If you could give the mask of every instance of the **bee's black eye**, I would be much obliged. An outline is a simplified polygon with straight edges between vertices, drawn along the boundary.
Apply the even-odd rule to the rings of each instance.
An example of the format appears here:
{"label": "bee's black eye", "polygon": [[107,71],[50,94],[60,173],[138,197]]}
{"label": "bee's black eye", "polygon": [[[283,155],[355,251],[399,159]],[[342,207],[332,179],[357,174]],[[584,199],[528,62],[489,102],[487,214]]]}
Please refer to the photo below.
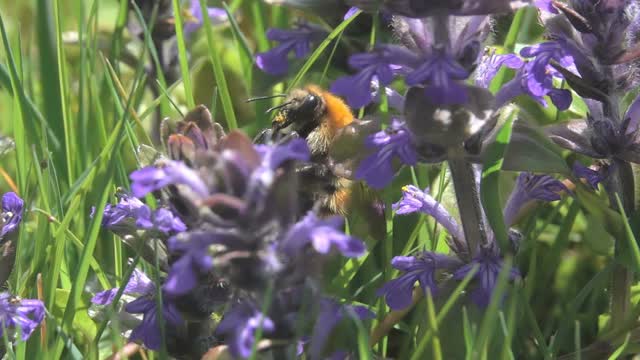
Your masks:
{"label": "bee's black eye", "polygon": [[304,98],[300,105],[300,112],[304,112],[303,113],[307,112],[312,113],[316,108],[319,102],[319,100],[318,96],[311,94],[310,94]]}

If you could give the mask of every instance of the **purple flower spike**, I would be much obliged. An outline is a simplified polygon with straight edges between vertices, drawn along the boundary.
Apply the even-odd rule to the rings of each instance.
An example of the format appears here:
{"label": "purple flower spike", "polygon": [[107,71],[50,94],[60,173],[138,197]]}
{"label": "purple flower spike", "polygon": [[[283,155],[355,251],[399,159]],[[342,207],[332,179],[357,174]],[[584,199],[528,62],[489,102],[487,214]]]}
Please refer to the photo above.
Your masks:
{"label": "purple flower spike", "polygon": [[293,50],[296,58],[300,59],[306,57],[310,51],[311,46],[322,39],[327,33],[318,27],[308,24],[300,23],[295,29],[291,30],[277,29],[273,28],[268,30],[266,35],[269,40],[278,42],[281,44],[268,51],[257,54],[256,61],[258,68],[267,73],[273,75],[282,75],[288,72],[288,54]]}
{"label": "purple flower spike", "polygon": [[392,310],[401,310],[406,308],[412,304],[412,295],[415,282],[419,282],[422,289],[426,293],[428,287],[433,296],[438,292],[435,276],[437,269],[449,269],[459,264],[458,260],[449,256],[432,252],[423,252],[415,256],[397,256],[392,259],[391,263],[394,268],[405,272],[401,276],[386,283],[377,292],[377,296],[384,296],[387,304]]}
{"label": "purple flower spike", "polygon": [[371,186],[379,189],[383,188],[390,183],[396,172],[393,167],[393,161],[397,158],[404,164],[411,165],[415,165],[417,161],[417,155],[415,147],[411,139],[411,134],[403,122],[396,119],[393,119],[389,127],[368,137],[365,141],[365,146],[375,151],[362,161],[359,165],[355,173],[355,179],[364,180]]}
{"label": "purple flower spike", "polygon": [[492,54],[485,56],[479,65],[476,71],[476,85],[486,88],[488,88],[492,80],[503,65],[511,69],[520,69],[525,64],[521,58],[514,54],[497,55],[493,53]]}
{"label": "purple flower spike", "polygon": [[[199,0],[191,0],[190,5],[190,12],[192,16],[195,21],[189,21],[185,22],[184,29],[185,36],[188,36],[199,29],[204,23],[202,11]],[[220,25],[229,20],[228,19],[227,14],[225,10],[221,8],[211,7],[207,7],[208,12],[207,14],[210,19],[213,26]]]}
{"label": "purple flower spike", "polygon": [[469,73],[456,61],[450,56],[437,52],[426,58],[425,62],[410,73],[405,78],[407,85],[411,86],[425,84],[425,93],[432,103],[441,104],[458,104],[466,102],[467,96],[464,86],[457,81],[467,79]]}
{"label": "purple flower spike", "polygon": [[4,238],[5,235],[16,230],[21,221],[24,207],[24,202],[15,192],[7,192],[2,197],[2,212],[0,212],[0,241]]}
{"label": "purple flower spike", "polygon": [[[132,330],[129,339],[131,341],[136,341],[140,340],[148,349],[156,350],[161,347],[162,341],[160,326],[157,317],[157,301],[153,296],[145,295],[129,303],[125,307],[125,311],[132,314],[143,314],[143,320],[137,327]],[[175,304],[174,305],[168,297],[163,297],[163,316],[165,323],[169,326],[176,326],[182,324],[183,320]]]}
{"label": "purple flower spike", "polygon": [[309,212],[303,219],[292,227],[283,242],[283,248],[290,256],[295,257],[309,244],[319,253],[327,255],[333,246],[345,257],[358,257],[364,254],[366,250],[365,245],[359,240],[351,236],[344,234],[340,229],[343,224],[343,220],[340,216],[335,216],[325,220],[317,217],[313,212]]}
{"label": "purple flower spike", "polygon": [[22,334],[21,338],[24,342],[29,338],[34,331],[44,319],[45,315],[45,310],[44,305],[40,300],[30,299],[21,299],[14,297],[7,293],[0,293],[0,337],[5,330],[15,330],[19,327]]}
{"label": "purple flower spike", "polygon": [[[132,295],[148,295],[153,294],[155,287],[154,283],[141,271],[136,268],[133,272],[123,291],[123,294]],[[108,305],[113,301],[119,289],[118,288],[114,288],[97,293],[91,300],[91,302],[98,305]]]}
{"label": "purple flower spike", "polygon": [[504,215],[505,223],[509,226],[513,225],[517,219],[517,216],[521,209],[530,202],[536,200],[548,202],[562,199],[561,198],[560,192],[570,192],[562,182],[548,175],[535,175],[531,173],[522,172],[517,178],[515,187],[510,196],[504,209]]}
{"label": "purple flower spike", "polygon": [[464,235],[457,222],[443,206],[427,193],[428,190],[423,191],[413,185],[403,186],[403,196],[401,200],[391,206],[397,214],[402,215],[412,213],[418,211],[434,217],[436,221],[446,228],[454,239],[464,239]]}
{"label": "purple flower spike", "polygon": [[394,75],[402,68],[396,63],[404,61],[402,59],[416,57],[409,53],[407,49],[399,46],[389,45],[378,45],[372,52],[356,54],[349,58],[349,65],[353,68],[358,70],[357,74],[350,76],[341,77],[333,83],[330,90],[334,93],[343,96],[351,107],[356,108],[363,107],[371,103],[374,98],[372,91],[372,82],[376,82],[378,87],[385,87],[393,81]]}
{"label": "purple flower spike", "polygon": [[143,168],[130,174],[130,178],[132,181],[131,189],[134,196],[140,198],[153,191],[155,191],[172,184],[181,184],[186,185],[198,195],[203,197],[209,194],[208,188],[196,172],[181,162],[177,161],[167,161],[163,167],[156,167],[152,166]]}
{"label": "purple flower spike", "polygon": [[260,328],[263,334],[272,332],[275,328],[273,321],[260,312],[254,306],[244,303],[238,305],[226,313],[216,329],[216,335],[224,337],[225,343],[229,345],[229,349],[233,357],[246,358],[251,355],[255,341],[255,335]]}
{"label": "purple flower spike", "polygon": [[168,247],[171,252],[182,254],[179,259],[173,263],[163,288],[168,294],[175,295],[183,295],[195,287],[200,275],[210,270],[213,266],[213,260],[209,254],[208,248],[215,242],[215,235],[208,233],[193,233],[188,235],[188,239],[183,239],[176,236],[170,238]]}
{"label": "purple flower spike", "polygon": [[[482,308],[486,308],[490,303],[497,281],[498,276],[503,266],[503,261],[495,251],[483,250],[474,260],[455,271],[453,278],[457,280],[462,280],[471,270],[476,264],[479,268],[473,277],[477,283],[475,288],[471,292],[471,299],[477,305]],[[512,268],[509,275],[511,281],[520,277],[518,269]]]}

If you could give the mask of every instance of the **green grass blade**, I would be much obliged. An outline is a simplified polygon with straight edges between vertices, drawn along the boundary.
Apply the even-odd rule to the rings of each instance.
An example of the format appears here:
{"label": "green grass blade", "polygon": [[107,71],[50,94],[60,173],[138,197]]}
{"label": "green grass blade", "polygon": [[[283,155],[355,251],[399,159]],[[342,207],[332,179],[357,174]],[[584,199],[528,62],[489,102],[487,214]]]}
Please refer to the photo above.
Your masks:
{"label": "green grass blade", "polygon": [[[210,60],[212,64],[217,87],[221,100],[222,107],[226,120],[228,126],[230,130],[236,129],[238,128],[236,116],[233,108],[231,96],[222,65],[221,59],[214,39],[213,30],[211,25],[211,21],[208,16],[203,16],[203,21],[207,39]],[[203,15],[208,13],[206,2],[205,0],[199,0]]]}
{"label": "green grass blade", "polygon": [[620,199],[617,193],[616,198],[618,208],[621,212],[622,216],[622,220],[624,225],[626,245],[627,249],[631,252],[631,258],[633,266],[633,269],[636,274],[640,273],[640,249],[632,229],[631,228],[628,218],[623,207]]}
{"label": "green grass blade", "polygon": [[52,8],[53,2],[49,0],[37,0],[37,12],[36,17],[37,21],[37,38],[39,50],[40,69],[49,69],[40,73],[42,90],[48,95],[43,97],[44,107],[44,113],[47,114],[46,118],[57,139],[61,140],[61,148],[56,151],[52,154],[53,161],[57,169],[59,169],[68,182],[66,156],[67,152],[65,140],[65,120],[64,111],[62,106],[64,98],[61,92],[61,75],[59,71],[60,68],[58,63],[57,44],[55,37],[57,33],[51,23],[53,13]]}
{"label": "green grass blade", "polygon": [[482,174],[481,188],[481,200],[488,220],[499,244],[503,254],[505,254],[512,251],[508,237],[508,229],[503,216],[502,204],[500,201],[500,188],[499,177],[505,151],[510,140],[511,132],[515,113],[511,113],[510,117],[498,132],[495,142],[491,144],[488,150],[488,154],[484,162]]}
{"label": "green grass blade", "polygon": [[[184,28],[183,24],[182,11],[178,0],[172,0],[174,14],[176,35],[178,51],[178,56],[181,73],[183,80],[185,94],[188,107],[193,108],[195,107],[195,103],[193,95],[193,90],[191,82],[190,72],[186,47],[185,42]],[[207,14],[206,10],[203,14]],[[208,18],[205,15],[204,18]]]}
{"label": "green grass blade", "polygon": [[329,45],[332,41],[336,39],[346,28],[352,22],[361,14],[361,10],[360,10],[349,18],[343,21],[334,29],[330,33],[320,44],[313,52],[307,60],[291,82],[288,87],[287,92],[296,87],[301,80],[306,74],[319,57]]}

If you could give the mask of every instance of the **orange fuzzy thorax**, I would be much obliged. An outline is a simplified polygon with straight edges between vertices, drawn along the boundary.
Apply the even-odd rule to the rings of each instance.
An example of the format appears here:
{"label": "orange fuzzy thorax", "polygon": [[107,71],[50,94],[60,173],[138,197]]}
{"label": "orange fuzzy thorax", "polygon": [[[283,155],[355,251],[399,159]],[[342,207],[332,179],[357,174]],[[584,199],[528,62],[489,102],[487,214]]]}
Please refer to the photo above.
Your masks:
{"label": "orange fuzzy thorax", "polygon": [[329,92],[322,89],[314,85],[307,86],[308,90],[321,96],[324,100],[326,104],[327,118],[330,123],[330,127],[335,130],[340,129],[350,124],[354,119],[352,112],[348,105],[342,100]]}

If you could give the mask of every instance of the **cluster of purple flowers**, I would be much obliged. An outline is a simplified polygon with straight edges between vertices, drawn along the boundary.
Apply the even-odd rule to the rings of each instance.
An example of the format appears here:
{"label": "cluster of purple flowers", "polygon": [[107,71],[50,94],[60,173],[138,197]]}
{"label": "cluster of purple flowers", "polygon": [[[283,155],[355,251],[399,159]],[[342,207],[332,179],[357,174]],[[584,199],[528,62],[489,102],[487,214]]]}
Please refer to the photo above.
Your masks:
{"label": "cluster of purple flowers", "polygon": [[[364,319],[372,316],[366,308],[344,304],[322,294],[320,283],[323,258],[335,253],[357,258],[367,250],[361,241],[342,232],[343,220],[339,217],[322,218],[313,212],[299,213],[294,163],[309,161],[310,153],[305,140],[297,139],[281,144],[255,145],[240,131],[224,135],[219,125],[212,123],[207,108],[200,107],[187,115],[184,122],[178,122],[177,131],[166,139],[167,151],[173,159],[162,158],[153,165],[131,173],[133,196],[121,196],[118,205],[105,207],[103,225],[123,237],[132,236],[161,238],[169,253],[167,274],[159,288],[137,269],[124,287],[124,294],[138,296],[123,309],[130,314],[143,314],[142,322],[131,331],[130,340],[143,342],[148,348],[157,349],[162,345],[161,329],[157,314],[161,312],[166,325],[167,345],[171,353],[172,336],[179,337],[180,329],[194,321],[208,324],[214,311],[223,317],[212,333],[199,334],[199,338],[209,339],[201,353],[216,345],[226,345],[234,356],[245,358],[251,355],[259,332],[262,339],[281,339],[288,346],[305,340],[302,349],[316,357],[322,355],[331,329],[352,312]],[[110,289],[96,295],[92,302],[102,305],[112,303],[118,289]],[[157,196],[160,206],[153,211],[139,199],[151,193]],[[157,293],[162,294],[162,312],[158,310]]]}
{"label": "cluster of purple flowers", "polygon": [[[499,274],[504,270],[507,254],[518,252],[520,235],[514,228],[532,204],[560,200],[562,195],[574,195],[566,184],[549,175],[521,171],[502,212],[511,248],[500,247],[480,200],[479,166],[488,143],[493,141],[500,111],[518,96],[527,96],[546,108],[549,100],[560,111],[569,109],[576,94],[584,98],[590,111],[586,119],[547,127],[546,134],[555,144],[606,163],[599,171],[575,163],[572,179],[579,187],[581,179],[594,191],[600,183],[613,194],[628,189],[629,162],[640,163],[640,100],[636,99],[622,116],[619,110],[620,97],[635,79],[620,76],[626,64],[636,59],[624,30],[637,37],[637,19],[630,20],[627,1],[572,0],[570,7],[547,1],[534,2],[543,11],[549,32],[548,41],[522,48],[517,55],[482,51],[489,32],[489,15],[512,10],[524,3],[510,0],[459,1],[353,0],[345,19],[360,11],[386,14],[397,43],[378,43],[367,51],[350,55],[347,66],[354,72],[334,80],[330,91],[343,97],[352,108],[363,108],[386,97],[394,112],[391,123],[367,137],[352,176],[379,190],[389,185],[402,165],[447,162],[461,217],[459,221],[427,191],[412,185],[404,186],[402,199],[391,207],[399,215],[419,212],[433,217],[448,233],[449,255],[426,250],[394,257],[390,264],[402,274],[377,289],[391,310],[407,309],[412,303],[415,284],[434,295],[441,293],[446,282],[461,281],[474,271],[468,298],[483,309],[491,302]],[[119,194],[119,202],[104,209],[102,226],[125,238],[158,239],[168,256],[160,261],[163,278],[161,284],[155,284],[137,268],[122,293],[138,297],[124,306],[126,312],[143,316],[129,337],[154,350],[166,343],[171,353],[186,328],[198,322],[197,341],[205,341],[204,349],[226,345],[235,357],[248,358],[267,339],[267,346],[319,358],[328,354],[327,344],[331,331],[346,318],[370,319],[373,315],[365,306],[352,306],[322,293],[322,267],[328,255],[339,253],[345,257],[358,257],[367,252],[362,241],[344,233],[342,217],[325,218],[313,211],[302,213],[299,208],[295,164],[311,161],[311,154],[304,139],[257,146],[239,131],[225,135],[202,106],[188,114],[165,141],[168,157],[131,174],[131,194]],[[289,73],[289,55],[302,60],[328,33],[323,27],[299,21],[293,29],[269,29],[267,37],[279,45],[256,56],[256,65],[266,73],[279,76]],[[488,88],[502,66],[514,70],[514,76],[493,95]],[[113,302],[117,288],[98,293],[92,301],[103,306]],[[203,22],[198,2],[192,2],[193,21],[185,31],[191,33]],[[140,199],[152,194],[159,204],[154,210]],[[508,269],[508,280],[518,280],[522,275],[516,266]],[[403,97],[390,87],[401,81],[408,91]],[[623,205],[629,206],[629,194],[622,193]],[[212,313],[223,315],[212,327]],[[209,17],[223,16],[220,11],[210,10]],[[2,219],[8,229],[13,218]]]}
{"label": "cluster of purple flowers", "polygon": [[[567,110],[572,102],[572,93],[565,84],[584,97],[596,98],[615,85],[606,73],[615,62],[607,48],[622,57],[622,32],[630,23],[624,13],[626,2],[599,2],[579,1],[571,5],[583,18],[572,17],[566,8],[559,10],[549,1],[535,2],[536,6],[549,14],[550,36],[548,41],[522,48],[518,54],[495,54],[495,49],[483,57],[483,43],[488,35],[490,14],[513,10],[523,3],[508,1],[466,1],[449,3],[422,1],[377,1],[352,0],[351,16],[358,9],[368,12],[380,11],[393,16],[390,25],[399,44],[377,44],[369,51],[350,56],[348,64],[356,73],[335,79],[330,90],[343,97],[351,107],[360,108],[380,99],[380,93],[395,93],[389,87],[395,79],[402,79],[409,89],[405,97],[394,94],[393,102],[399,112],[386,128],[368,137],[364,142],[366,153],[353,173],[354,178],[365,181],[372,187],[381,189],[390,184],[401,165],[450,162],[452,182],[470,184],[470,188],[455,188],[459,207],[475,207],[475,219],[463,216],[460,221],[478,225],[486,222],[479,198],[472,195],[479,192],[479,182],[475,180],[476,164],[491,137],[500,108],[520,95],[525,95],[546,107],[548,97],[558,110]],[[488,305],[503,259],[492,230],[484,227],[460,226],[444,207],[424,192],[413,186],[406,186],[402,200],[394,205],[397,214],[421,212],[431,215],[449,232],[452,255],[423,252],[414,256],[400,256],[393,259],[393,267],[404,272],[402,276],[384,285],[379,291],[393,310],[403,308],[411,304],[411,292],[416,281],[433,294],[437,294],[436,272],[448,273],[453,280],[461,280],[476,265],[476,283],[470,297],[480,306]],[[615,105],[608,103],[605,108],[588,100],[591,113],[587,121],[571,126],[562,125],[549,130],[550,138],[561,145],[591,157],[603,159],[617,158],[636,162],[637,122],[634,102],[620,124],[609,119]],[[560,200],[562,194],[573,194],[565,185],[551,176],[521,172],[503,211],[507,229],[516,224],[524,211],[536,202]],[[322,39],[322,30],[313,36],[308,27],[288,31],[273,39],[281,42],[280,46],[257,56],[258,66],[266,72],[285,73],[286,67],[276,68],[263,60],[279,58],[278,64],[286,64],[287,52],[295,48],[297,57],[304,57],[310,45]],[[593,190],[612,173],[610,167],[605,173],[575,164],[574,179],[584,179]],[[486,90],[502,66],[515,70],[515,76],[503,85],[494,96]],[[510,229],[512,244],[517,249],[516,232]],[[487,232],[478,240],[468,231]],[[519,277],[518,269],[512,268],[510,279]],[[475,72],[475,87],[466,82]]]}
{"label": "cluster of purple flowers", "polygon": [[[21,299],[6,292],[0,293],[0,336],[4,335],[6,330],[10,340],[13,339],[13,335],[20,331],[22,341],[26,341],[44,319],[45,315],[45,309],[44,305],[40,300],[32,299]],[[11,234],[16,232],[22,220],[24,208],[24,202],[15,192],[9,192],[2,195],[2,210],[0,213],[0,244],[4,245],[8,242]]]}

